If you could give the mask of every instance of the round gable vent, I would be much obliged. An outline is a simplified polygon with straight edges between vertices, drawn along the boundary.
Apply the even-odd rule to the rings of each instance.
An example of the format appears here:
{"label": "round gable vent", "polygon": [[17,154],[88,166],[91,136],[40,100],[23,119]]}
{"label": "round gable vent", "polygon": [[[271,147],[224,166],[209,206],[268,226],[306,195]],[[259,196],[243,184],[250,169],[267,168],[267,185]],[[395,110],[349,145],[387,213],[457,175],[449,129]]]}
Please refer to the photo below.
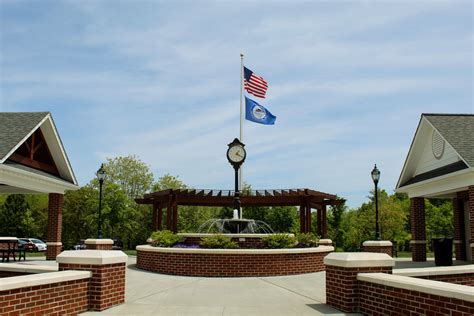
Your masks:
{"label": "round gable vent", "polygon": [[432,138],[432,150],[433,154],[436,159],[440,159],[442,156],[444,152],[445,146],[445,142],[441,136],[437,131],[433,131]]}

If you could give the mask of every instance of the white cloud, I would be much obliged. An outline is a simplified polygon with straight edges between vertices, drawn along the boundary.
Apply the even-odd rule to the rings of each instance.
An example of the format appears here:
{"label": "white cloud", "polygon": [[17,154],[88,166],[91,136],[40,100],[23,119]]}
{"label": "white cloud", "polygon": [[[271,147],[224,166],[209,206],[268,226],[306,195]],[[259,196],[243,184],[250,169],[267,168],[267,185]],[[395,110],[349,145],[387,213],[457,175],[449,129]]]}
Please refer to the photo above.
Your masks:
{"label": "white cloud", "polygon": [[375,161],[381,167],[383,177],[381,184],[391,191],[395,184],[421,112],[472,112],[472,4],[468,2],[302,2],[191,2],[145,1],[131,4],[127,1],[64,1],[54,7],[54,12],[42,6],[43,13],[28,18],[26,10],[9,11],[7,4],[2,9],[2,40],[0,81],[0,107],[7,110],[45,110],[51,110],[61,128],[62,139],[77,153],[77,175],[81,183],[87,183],[100,160],[117,155],[135,154],[152,167],[157,177],[166,172],[180,175],[185,182],[195,187],[231,188],[233,173],[225,157],[226,146],[238,133],[238,119],[240,52],[246,53],[246,64],[269,81],[268,98],[261,103],[278,117],[275,127],[245,123],[244,138],[249,154],[244,173],[245,179],[256,188],[312,187],[319,190],[346,195],[353,207],[364,199],[371,187],[369,173]]}

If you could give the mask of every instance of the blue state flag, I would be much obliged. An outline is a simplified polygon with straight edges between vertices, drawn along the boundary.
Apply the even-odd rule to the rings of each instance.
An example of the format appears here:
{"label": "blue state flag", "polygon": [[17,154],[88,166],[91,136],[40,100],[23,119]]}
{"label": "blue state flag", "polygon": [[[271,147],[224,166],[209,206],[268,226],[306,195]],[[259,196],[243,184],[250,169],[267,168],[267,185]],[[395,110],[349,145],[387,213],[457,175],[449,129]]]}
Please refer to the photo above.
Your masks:
{"label": "blue state flag", "polygon": [[264,107],[253,100],[247,97],[245,97],[246,107],[246,113],[245,118],[250,121],[262,124],[269,125],[273,125],[275,122],[276,118],[277,117],[272,114],[265,108]]}

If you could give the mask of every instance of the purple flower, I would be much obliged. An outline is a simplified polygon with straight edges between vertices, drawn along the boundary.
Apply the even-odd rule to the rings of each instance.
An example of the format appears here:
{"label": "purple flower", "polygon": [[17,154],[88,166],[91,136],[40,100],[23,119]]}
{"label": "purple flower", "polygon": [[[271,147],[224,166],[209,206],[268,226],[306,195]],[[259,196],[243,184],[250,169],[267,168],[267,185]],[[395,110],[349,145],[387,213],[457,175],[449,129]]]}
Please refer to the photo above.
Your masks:
{"label": "purple flower", "polygon": [[189,245],[189,244],[182,243],[178,243],[174,245],[173,248],[189,248],[194,249],[199,248],[199,245],[193,244]]}

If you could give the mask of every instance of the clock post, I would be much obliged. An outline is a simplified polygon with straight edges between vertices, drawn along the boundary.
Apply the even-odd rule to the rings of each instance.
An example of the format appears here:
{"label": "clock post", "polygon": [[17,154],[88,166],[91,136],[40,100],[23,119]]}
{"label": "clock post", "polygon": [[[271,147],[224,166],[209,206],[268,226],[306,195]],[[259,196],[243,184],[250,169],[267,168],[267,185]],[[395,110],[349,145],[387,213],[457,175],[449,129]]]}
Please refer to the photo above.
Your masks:
{"label": "clock post", "polygon": [[232,142],[228,144],[227,157],[228,160],[233,167],[235,172],[235,184],[234,203],[234,207],[238,212],[238,218],[242,218],[241,210],[240,193],[238,187],[238,172],[246,157],[246,151],[244,147],[245,146],[239,139],[235,138]]}

